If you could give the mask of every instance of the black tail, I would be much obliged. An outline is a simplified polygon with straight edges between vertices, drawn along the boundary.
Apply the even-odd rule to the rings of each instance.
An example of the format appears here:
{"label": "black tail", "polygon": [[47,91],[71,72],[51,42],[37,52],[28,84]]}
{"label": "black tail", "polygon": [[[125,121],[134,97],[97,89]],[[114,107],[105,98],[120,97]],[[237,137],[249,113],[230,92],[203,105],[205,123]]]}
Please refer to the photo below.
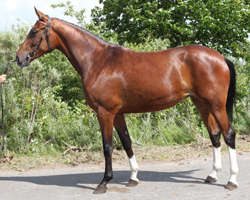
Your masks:
{"label": "black tail", "polygon": [[229,68],[230,72],[230,83],[228,91],[228,95],[227,99],[226,108],[229,119],[232,123],[233,119],[233,105],[235,104],[236,96],[236,75],[234,63],[233,63],[228,59],[224,57],[225,60]]}

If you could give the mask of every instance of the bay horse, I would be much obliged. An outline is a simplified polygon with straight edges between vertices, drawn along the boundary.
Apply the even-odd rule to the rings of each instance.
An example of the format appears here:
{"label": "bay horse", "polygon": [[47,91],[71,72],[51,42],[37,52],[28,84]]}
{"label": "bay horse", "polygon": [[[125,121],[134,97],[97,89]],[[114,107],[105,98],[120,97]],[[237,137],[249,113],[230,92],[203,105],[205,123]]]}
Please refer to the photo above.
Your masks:
{"label": "bay horse", "polygon": [[157,52],[137,52],[118,45],[114,45],[107,42],[84,29],[72,24],[56,18],[51,18],[34,8],[39,19],[32,28],[15,56],[18,66],[23,67],[27,66],[35,59],[56,49],[60,50],[67,58],[81,77],[84,92],[87,104],[96,112],[102,135],[103,148],[105,160],[105,170],[103,179],[94,191],[95,194],[107,192],[107,183],[113,178],[112,163],[113,139],[113,125],[116,130],[129,159],[131,171],[131,177],[126,186],[136,186],[139,182],[137,174],[139,168],[131,146],[131,141],[123,114],[132,113],[153,112],[165,109],[175,105],[190,96],[199,111],[208,131],[213,147],[213,169],[206,179],[206,182],[213,183],[217,181],[217,174],[221,169],[221,149],[220,138],[221,132],[229,151],[231,172],[226,188],[231,190],[238,187],[236,179],[238,169],[235,146],[235,132],[231,125],[227,114],[232,113],[235,96],[235,71],[234,64],[215,50],[198,45],[194,45],[179,47]]}

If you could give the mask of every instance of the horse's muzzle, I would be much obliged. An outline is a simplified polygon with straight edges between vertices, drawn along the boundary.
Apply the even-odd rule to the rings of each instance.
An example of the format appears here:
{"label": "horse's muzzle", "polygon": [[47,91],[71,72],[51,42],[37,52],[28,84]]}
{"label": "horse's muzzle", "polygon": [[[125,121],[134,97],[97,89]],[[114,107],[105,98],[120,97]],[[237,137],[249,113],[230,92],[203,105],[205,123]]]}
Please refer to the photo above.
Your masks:
{"label": "horse's muzzle", "polygon": [[14,61],[16,61],[18,66],[23,68],[24,67],[28,66],[30,64],[30,60],[31,58],[29,54],[27,55],[25,55],[27,56],[23,58],[25,59],[20,59],[20,58],[17,54],[16,56],[16,60]]}

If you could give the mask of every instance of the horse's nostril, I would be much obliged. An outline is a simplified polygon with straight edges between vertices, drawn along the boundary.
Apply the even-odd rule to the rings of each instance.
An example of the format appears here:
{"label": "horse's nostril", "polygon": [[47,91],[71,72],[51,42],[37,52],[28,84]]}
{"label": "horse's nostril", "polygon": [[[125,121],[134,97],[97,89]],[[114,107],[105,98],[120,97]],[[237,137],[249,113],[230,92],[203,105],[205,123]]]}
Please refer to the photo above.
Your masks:
{"label": "horse's nostril", "polygon": [[19,58],[20,57],[16,56],[16,62],[19,63]]}
{"label": "horse's nostril", "polygon": [[30,57],[28,54],[26,57],[26,61],[29,61]]}

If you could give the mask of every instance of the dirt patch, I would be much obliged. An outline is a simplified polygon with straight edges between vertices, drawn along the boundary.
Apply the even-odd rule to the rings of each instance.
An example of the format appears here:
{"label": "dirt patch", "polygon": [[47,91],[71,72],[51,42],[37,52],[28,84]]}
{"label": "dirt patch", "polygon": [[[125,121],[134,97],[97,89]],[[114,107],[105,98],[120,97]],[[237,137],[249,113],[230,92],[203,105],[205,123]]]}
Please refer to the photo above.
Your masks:
{"label": "dirt patch", "polygon": [[[8,155],[4,157],[0,157],[0,171],[21,171],[19,172],[28,171],[34,169],[51,169],[71,167],[82,165],[87,166],[92,166],[96,165],[104,167],[104,157],[102,152],[94,152],[86,150],[87,151],[79,152],[69,151],[66,155],[58,156],[52,155],[46,156],[34,155],[30,156],[16,157],[12,155]],[[135,145],[133,145],[133,149],[137,160],[140,164],[160,163],[177,162],[180,164],[184,163],[185,160],[198,158],[202,157],[206,160],[212,158],[212,146],[210,140],[205,139],[197,143],[193,143],[186,145],[173,146],[159,147],[146,147],[142,148]],[[237,153],[242,154],[245,152],[250,152],[250,135],[239,135],[236,141]],[[126,154],[124,150],[114,150],[112,160],[113,158],[113,165],[116,166],[124,165],[128,165],[128,159]],[[227,153],[227,149],[226,145],[222,141],[222,154]]]}
{"label": "dirt patch", "polygon": [[127,188],[126,188],[122,187],[124,188],[114,187],[115,186],[111,187],[108,188],[108,192],[112,192],[123,193],[128,193],[130,190]]}
{"label": "dirt patch", "polygon": [[241,135],[237,137],[237,142],[243,143],[248,142],[250,142],[250,135]]}

